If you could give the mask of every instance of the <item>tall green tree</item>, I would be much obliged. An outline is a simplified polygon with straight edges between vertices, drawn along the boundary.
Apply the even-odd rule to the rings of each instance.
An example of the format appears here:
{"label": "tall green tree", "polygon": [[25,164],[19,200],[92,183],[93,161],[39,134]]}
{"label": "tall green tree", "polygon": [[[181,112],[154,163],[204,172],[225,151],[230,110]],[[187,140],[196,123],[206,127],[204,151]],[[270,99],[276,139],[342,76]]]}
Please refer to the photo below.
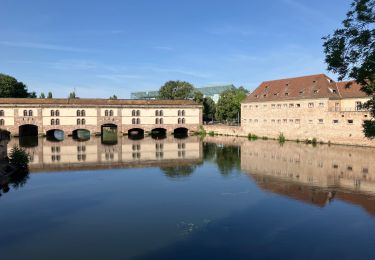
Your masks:
{"label": "tall green tree", "polygon": [[42,91],[39,97],[39,98],[44,99],[45,97],[44,91],[43,93]]}
{"label": "tall green tree", "polygon": [[215,117],[216,109],[216,105],[214,101],[211,97],[205,97],[203,101],[203,120],[205,121],[209,121],[207,120],[213,121]]}
{"label": "tall green tree", "polygon": [[370,120],[366,120],[363,124],[363,129],[366,137],[371,138],[375,138],[375,123],[374,119],[375,115],[375,0],[354,0],[349,11],[346,16],[346,18],[342,23],[342,27],[334,31],[333,35],[329,35],[323,38],[324,42],[324,51],[326,56],[325,60],[328,65],[328,70],[338,74],[340,80],[348,78],[353,79],[362,86],[362,90],[372,98],[363,106],[370,110],[373,118]]}
{"label": "tall green tree", "polygon": [[16,80],[14,77],[4,74],[0,74],[0,97],[3,98],[23,98],[34,97],[35,93],[29,93],[25,84]]}
{"label": "tall green tree", "polygon": [[204,96],[202,92],[197,90],[195,90],[193,94],[193,99],[196,103],[201,104],[203,104],[204,98]]}
{"label": "tall green tree", "polygon": [[74,91],[70,93],[69,94],[68,98],[71,99],[77,99],[78,97],[76,95],[75,91]]}
{"label": "tall green tree", "polygon": [[159,99],[190,99],[194,90],[194,86],[191,84],[187,82],[183,81],[167,81],[159,90]]}
{"label": "tall green tree", "polygon": [[240,106],[241,102],[245,99],[248,92],[246,89],[242,88],[237,88],[233,89],[230,89],[225,91],[221,93],[216,107],[216,117],[218,120],[230,122],[236,121],[239,117],[240,110]]}
{"label": "tall green tree", "polygon": [[53,97],[52,92],[48,92],[47,98],[52,99]]}
{"label": "tall green tree", "polygon": [[109,97],[109,99],[113,100],[117,100],[118,99],[116,95],[114,93],[114,95]]}

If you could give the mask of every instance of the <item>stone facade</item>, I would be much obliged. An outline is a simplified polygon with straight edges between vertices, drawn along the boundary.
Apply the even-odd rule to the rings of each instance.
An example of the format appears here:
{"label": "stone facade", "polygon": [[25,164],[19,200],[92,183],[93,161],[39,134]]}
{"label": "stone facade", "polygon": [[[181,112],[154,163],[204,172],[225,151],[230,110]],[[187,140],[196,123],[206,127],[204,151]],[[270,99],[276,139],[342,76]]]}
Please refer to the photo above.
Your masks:
{"label": "stone facade", "polygon": [[361,108],[361,105],[370,98],[360,91],[360,86],[353,84],[349,86],[341,83],[337,83],[323,74],[288,79],[264,82],[252,93],[248,97],[241,105],[241,127],[243,132],[272,138],[276,138],[282,133],[288,139],[295,140],[297,139],[302,140],[315,138],[319,141],[343,144],[375,146],[375,142],[365,138],[362,129],[363,121],[371,119],[371,114]]}
{"label": "stone facade", "polygon": [[78,100],[61,99],[0,99],[0,129],[10,132],[10,134],[15,136],[19,135],[19,130],[21,126],[29,125],[36,126],[38,134],[45,134],[50,130],[62,130],[67,135],[71,135],[74,130],[81,129],[89,130],[91,134],[101,134],[102,126],[109,125],[113,125],[117,127],[118,134],[127,134],[129,130],[136,128],[149,132],[156,128],[162,128],[171,133],[178,128],[185,128],[189,131],[196,131],[202,123],[202,106],[188,100],[154,100],[150,101],[132,100],[77,99]]}

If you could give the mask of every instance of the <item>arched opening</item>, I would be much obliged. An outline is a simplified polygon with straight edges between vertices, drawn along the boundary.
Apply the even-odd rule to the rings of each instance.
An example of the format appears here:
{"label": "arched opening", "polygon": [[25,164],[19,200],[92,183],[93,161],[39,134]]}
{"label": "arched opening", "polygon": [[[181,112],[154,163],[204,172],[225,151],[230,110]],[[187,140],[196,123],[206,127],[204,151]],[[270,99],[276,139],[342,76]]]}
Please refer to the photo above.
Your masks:
{"label": "arched opening", "polygon": [[85,141],[90,139],[90,131],[86,129],[77,129],[72,132],[73,138],[75,140],[81,141]]}
{"label": "arched opening", "polygon": [[118,129],[117,125],[113,124],[105,124],[101,126],[101,140],[103,144],[117,144],[117,140],[118,136],[117,135]]}
{"label": "arched opening", "polygon": [[166,138],[166,136],[167,130],[163,128],[154,128],[156,129],[152,129],[150,135],[151,133],[151,137],[155,139],[162,139]]}
{"label": "arched opening", "polygon": [[52,141],[53,143],[53,141],[57,142],[65,140],[64,139],[64,131],[63,131],[59,129],[51,129],[46,132],[46,136],[48,141]]}
{"label": "arched opening", "polygon": [[174,132],[173,133],[175,138],[184,138],[188,137],[188,129],[183,127],[179,127],[179,128],[174,129]]}
{"label": "arched opening", "polygon": [[37,136],[38,134],[38,127],[35,125],[30,124],[27,124],[19,126],[19,134],[20,138],[22,135],[23,137],[28,136]]}
{"label": "arched opening", "polygon": [[0,140],[10,140],[10,132],[6,130],[0,129]]}
{"label": "arched opening", "polygon": [[144,138],[144,130],[140,128],[133,128],[128,130],[128,138],[134,140],[139,140]]}

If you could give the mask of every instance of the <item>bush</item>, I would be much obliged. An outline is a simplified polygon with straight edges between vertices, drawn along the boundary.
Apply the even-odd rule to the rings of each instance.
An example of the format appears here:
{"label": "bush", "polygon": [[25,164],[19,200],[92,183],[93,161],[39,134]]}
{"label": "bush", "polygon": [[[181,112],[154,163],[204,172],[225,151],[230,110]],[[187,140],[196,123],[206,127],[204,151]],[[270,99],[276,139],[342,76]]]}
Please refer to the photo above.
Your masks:
{"label": "bush", "polygon": [[249,133],[248,135],[248,139],[251,140],[257,140],[258,138],[258,136],[254,134]]}
{"label": "bush", "polygon": [[215,132],[213,131],[211,131],[207,134],[210,136],[214,136],[215,134]]}
{"label": "bush", "polygon": [[284,143],[286,140],[285,135],[284,137],[283,133],[280,133],[278,137],[279,144],[280,143]]}
{"label": "bush", "polygon": [[315,146],[317,145],[317,139],[314,137],[311,141],[312,145]]}
{"label": "bush", "polygon": [[264,140],[268,140],[268,137],[266,136],[262,136],[263,141]]}
{"label": "bush", "polygon": [[24,167],[29,163],[29,156],[26,151],[22,148],[19,148],[19,147],[15,145],[11,150],[9,156],[9,162],[14,165]]}

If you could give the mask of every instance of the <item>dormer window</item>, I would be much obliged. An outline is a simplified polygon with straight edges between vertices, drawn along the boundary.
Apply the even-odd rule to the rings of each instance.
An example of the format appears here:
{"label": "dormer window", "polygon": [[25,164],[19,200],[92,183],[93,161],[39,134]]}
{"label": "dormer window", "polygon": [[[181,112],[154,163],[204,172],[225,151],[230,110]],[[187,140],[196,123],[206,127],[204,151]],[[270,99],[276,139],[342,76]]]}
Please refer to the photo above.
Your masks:
{"label": "dormer window", "polygon": [[316,80],[313,80],[313,83],[316,83]]}
{"label": "dormer window", "polygon": [[268,94],[264,94],[263,97],[266,97],[267,95]]}
{"label": "dormer window", "polygon": [[255,94],[255,98],[258,98],[260,96],[256,95]]}
{"label": "dormer window", "polygon": [[332,93],[337,93],[336,89],[334,89],[333,88]]}
{"label": "dormer window", "polygon": [[289,86],[289,83],[286,83],[286,86]]}
{"label": "dormer window", "polygon": [[313,91],[315,95],[316,94],[318,93],[318,90],[315,90]]}
{"label": "dormer window", "polygon": [[274,96],[277,96],[278,94],[279,93],[274,93]]}
{"label": "dormer window", "polygon": [[269,86],[265,86],[265,90],[267,90]]}
{"label": "dormer window", "polygon": [[287,92],[286,91],[285,96],[289,96],[289,93]]}
{"label": "dormer window", "polygon": [[303,91],[299,91],[299,94],[302,95],[303,93]]}

